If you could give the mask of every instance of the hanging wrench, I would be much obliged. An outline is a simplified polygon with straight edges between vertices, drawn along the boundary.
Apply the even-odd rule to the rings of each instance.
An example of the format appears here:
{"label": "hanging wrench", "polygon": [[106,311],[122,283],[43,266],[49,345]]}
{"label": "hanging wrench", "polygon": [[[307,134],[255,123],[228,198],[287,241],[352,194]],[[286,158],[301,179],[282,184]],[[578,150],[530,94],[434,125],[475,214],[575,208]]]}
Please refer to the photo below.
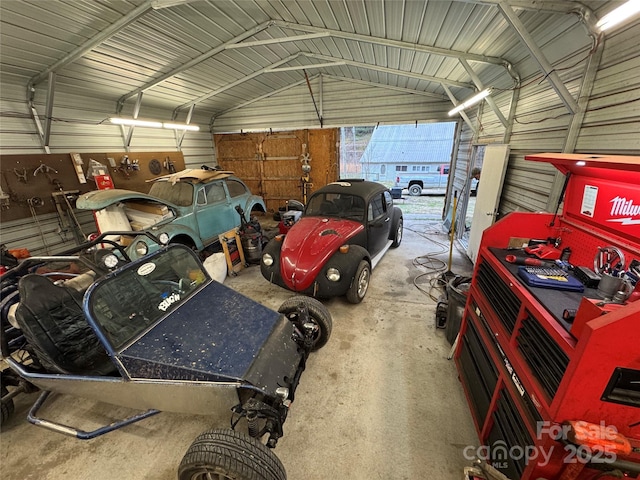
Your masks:
{"label": "hanging wrench", "polygon": [[23,168],[23,169],[22,173],[17,170],[19,169],[14,168],[14,174],[17,176],[18,180],[24,182],[26,185],[27,181],[27,173],[26,168]]}
{"label": "hanging wrench", "polygon": [[53,183],[53,178],[49,175],[49,171],[57,174],[59,172],[57,170],[43,163],[41,163],[39,167],[34,170],[34,175],[33,173],[34,178],[39,173],[44,173],[50,183]]}

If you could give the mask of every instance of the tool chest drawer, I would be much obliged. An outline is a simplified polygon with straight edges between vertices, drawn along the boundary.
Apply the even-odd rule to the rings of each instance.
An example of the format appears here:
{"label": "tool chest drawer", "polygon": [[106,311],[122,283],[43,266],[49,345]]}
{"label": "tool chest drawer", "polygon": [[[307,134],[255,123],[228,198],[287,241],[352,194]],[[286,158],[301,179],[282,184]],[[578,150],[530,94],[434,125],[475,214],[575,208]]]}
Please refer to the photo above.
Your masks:
{"label": "tool chest drawer", "polygon": [[[565,199],[565,210],[559,215],[543,213],[512,212],[484,231],[468,295],[454,358],[483,451],[488,453],[486,460],[512,480],[566,478],[585,480],[617,465],[597,465],[587,462],[581,470],[570,476],[570,438],[549,435],[573,421],[613,428],[633,445],[640,446],[640,302],[633,299],[608,307],[592,284],[581,291],[557,290],[549,286],[528,285],[518,273],[518,267],[505,259],[514,253],[507,247],[511,237],[538,239],[562,237],[562,245],[572,250],[571,264],[594,268],[594,256],[605,244],[615,247],[627,258],[626,264],[640,257],[640,217],[625,222],[608,217],[597,207],[612,209],[607,194],[617,184],[619,193],[631,195],[640,183],[640,156],[633,162],[611,158],[590,162],[580,155],[542,154],[534,160],[552,162],[563,173],[570,172],[566,193],[580,198]],[[640,478],[640,451],[618,451],[626,478]],[[581,196],[584,189],[600,191],[597,201]],[[586,169],[573,169],[577,161],[586,161]],[[571,317],[564,318],[565,309],[573,312]],[[635,202],[640,205],[639,191]]]}

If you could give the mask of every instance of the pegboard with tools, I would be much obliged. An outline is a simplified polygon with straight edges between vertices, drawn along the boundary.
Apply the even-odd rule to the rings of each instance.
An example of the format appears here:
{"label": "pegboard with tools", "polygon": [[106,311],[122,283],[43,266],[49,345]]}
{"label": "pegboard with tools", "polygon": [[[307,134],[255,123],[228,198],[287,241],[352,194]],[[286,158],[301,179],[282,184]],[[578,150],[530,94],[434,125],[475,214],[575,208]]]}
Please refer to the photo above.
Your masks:
{"label": "pegboard with tools", "polygon": [[78,195],[98,188],[97,182],[101,181],[102,177],[91,173],[103,173],[111,179],[113,187],[147,193],[151,185],[145,181],[154,177],[183,170],[185,166],[182,152],[171,151],[167,152],[119,152],[44,154],[14,155],[0,155],[0,198],[1,218],[4,222],[51,213],[72,211]]}

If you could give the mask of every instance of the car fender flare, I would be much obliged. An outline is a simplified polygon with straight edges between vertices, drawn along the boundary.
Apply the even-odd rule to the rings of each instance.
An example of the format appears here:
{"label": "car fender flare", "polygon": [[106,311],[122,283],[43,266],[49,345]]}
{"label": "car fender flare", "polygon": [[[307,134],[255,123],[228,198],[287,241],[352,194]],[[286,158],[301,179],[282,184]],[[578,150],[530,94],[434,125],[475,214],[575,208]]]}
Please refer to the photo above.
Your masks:
{"label": "car fender flare", "polygon": [[244,211],[245,213],[245,220],[250,221],[251,214],[252,210],[259,210],[266,213],[266,205],[263,199],[260,196],[252,195],[246,200]]}
{"label": "car fender flare", "polygon": [[189,237],[195,246],[196,250],[200,251],[205,247],[201,240],[198,234],[192,229],[182,225],[168,224],[153,232],[152,233],[157,236],[161,233],[167,233],[169,237],[169,243],[172,243],[173,239],[179,236],[184,236]]}
{"label": "car fender flare", "polygon": [[394,206],[392,212],[391,228],[390,231],[389,235],[389,239],[393,239],[393,235],[394,235],[398,225],[399,220],[403,218],[402,211],[399,207]]}
{"label": "car fender flare", "polygon": [[[327,263],[327,264],[338,259],[338,263],[344,268],[343,275],[348,275],[349,277],[353,277],[361,260],[366,260],[371,267],[371,259],[368,251],[360,245],[350,244],[348,253],[346,255],[336,251]],[[339,259],[339,255],[345,255],[346,259],[343,261]]]}

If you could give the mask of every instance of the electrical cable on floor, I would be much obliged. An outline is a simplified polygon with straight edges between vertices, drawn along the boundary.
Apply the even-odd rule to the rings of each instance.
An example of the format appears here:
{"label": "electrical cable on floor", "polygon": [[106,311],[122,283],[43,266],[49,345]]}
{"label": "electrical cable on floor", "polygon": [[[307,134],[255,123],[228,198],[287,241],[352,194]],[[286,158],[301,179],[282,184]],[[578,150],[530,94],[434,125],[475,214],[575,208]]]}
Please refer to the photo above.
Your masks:
{"label": "electrical cable on floor", "polygon": [[[427,240],[440,247],[440,249],[414,258],[413,265],[426,269],[427,271],[416,276],[413,280],[414,286],[423,293],[431,298],[434,302],[438,302],[438,297],[432,293],[435,289],[440,290],[445,287],[447,282],[443,274],[447,271],[447,263],[436,257],[439,255],[448,251],[448,244],[435,240],[433,236],[446,236],[446,233],[430,228],[441,225],[439,223],[428,223],[429,231],[419,231],[415,228],[406,225],[405,228],[421,236]],[[419,285],[417,281],[423,277],[428,277],[427,284],[430,288],[426,289]]]}

